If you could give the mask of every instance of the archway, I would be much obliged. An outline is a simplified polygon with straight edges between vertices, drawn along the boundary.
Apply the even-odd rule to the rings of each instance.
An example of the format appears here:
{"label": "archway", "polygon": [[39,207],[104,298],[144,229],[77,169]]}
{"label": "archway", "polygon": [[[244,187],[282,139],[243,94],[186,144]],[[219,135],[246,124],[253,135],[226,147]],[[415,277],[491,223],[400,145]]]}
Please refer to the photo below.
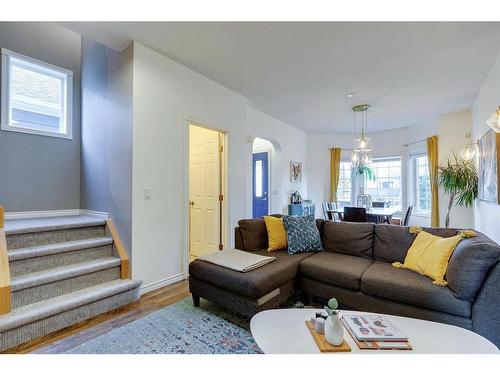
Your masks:
{"label": "archway", "polygon": [[272,198],[272,175],[273,163],[276,157],[276,151],[273,143],[268,140],[257,137],[253,139],[252,150],[252,217],[256,218],[269,214],[272,210],[271,202]]}

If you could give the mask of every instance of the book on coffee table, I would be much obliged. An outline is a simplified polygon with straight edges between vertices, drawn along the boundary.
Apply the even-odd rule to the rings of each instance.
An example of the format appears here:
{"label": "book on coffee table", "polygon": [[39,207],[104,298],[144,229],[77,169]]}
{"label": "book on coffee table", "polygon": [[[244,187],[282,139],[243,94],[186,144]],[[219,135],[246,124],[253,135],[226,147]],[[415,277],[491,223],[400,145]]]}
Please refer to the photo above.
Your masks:
{"label": "book on coffee table", "polygon": [[353,337],[358,341],[397,342],[408,342],[408,336],[402,332],[385,317],[377,315],[344,314],[341,319],[344,324]]}
{"label": "book on coffee table", "polygon": [[359,349],[384,350],[412,350],[412,347],[409,341],[368,341],[370,340],[362,341],[358,340],[353,332],[345,322],[343,319],[341,319],[346,329]]}

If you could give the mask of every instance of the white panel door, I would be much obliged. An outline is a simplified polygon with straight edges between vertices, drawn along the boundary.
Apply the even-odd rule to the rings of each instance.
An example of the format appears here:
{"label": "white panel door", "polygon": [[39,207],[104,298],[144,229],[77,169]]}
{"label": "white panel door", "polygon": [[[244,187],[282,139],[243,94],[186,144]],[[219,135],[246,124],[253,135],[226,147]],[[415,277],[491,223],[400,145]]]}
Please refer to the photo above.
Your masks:
{"label": "white panel door", "polygon": [[218,251],[220,227],[219,192],[220,169],[219,166],[219,133],[215,131],[192,125],[190,125],[189,178],[190,214],[190,255],[191,259],[212,252]]}

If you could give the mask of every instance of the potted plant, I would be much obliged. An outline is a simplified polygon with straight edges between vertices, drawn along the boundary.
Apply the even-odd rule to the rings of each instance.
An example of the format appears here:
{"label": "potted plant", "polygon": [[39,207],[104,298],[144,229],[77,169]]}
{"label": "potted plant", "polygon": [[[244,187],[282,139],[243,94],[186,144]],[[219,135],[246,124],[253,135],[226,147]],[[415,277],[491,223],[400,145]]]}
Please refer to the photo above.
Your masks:
{"label": "potted plant", "polygon": [[370,166],[364,164],[357,167],[357,173],[360,175],[366,176],[368,180],[370,180],[374,181],[375,179],[375,174],[373,170]]}
{"label": "potted plant", "polygon": [[448,208],[445,223],[446,228],[449,228],[450,212],[454,202],[458,206],[470,207],[472,205],[478,194],[478,178],[476,170],[472,161],[468,161],[458,158],[454,152],[452,160],[448,159],[446,163],[439,167],[439,182],[443,189],[449,196]]}

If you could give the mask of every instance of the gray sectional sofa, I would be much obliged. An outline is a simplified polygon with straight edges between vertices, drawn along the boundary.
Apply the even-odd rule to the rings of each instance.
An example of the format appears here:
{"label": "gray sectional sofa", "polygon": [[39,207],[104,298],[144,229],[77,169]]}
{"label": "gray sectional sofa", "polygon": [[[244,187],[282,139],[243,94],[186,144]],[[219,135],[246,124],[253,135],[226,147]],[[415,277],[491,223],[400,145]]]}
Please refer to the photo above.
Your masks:
{"label": "gray sectional sofa", "polygon": [[[451,324],[475,331],[500,346],[500,246],[479,232],[476,237],[462,239],[450,260],[446,275],[447,287],[435,285],[431,279],[408,270],[393,268],[392,262],[403,262],[407,251],[416,236],[406,227],[382,224],[333,222],[316,221],[321,235],[324,252],[289,255],[285,250],[267,253],[267,232],[263,219],[246,219],[239,221],[239,226],[235,230],[235,248],[276,257],[276,261],[247,273],[241,273],[199,260],[193,261],[190,265],[189,286],[196,306],[201,297],[249,317],[262,310],[280,307],[296,293],[328,299],[335,296],[344,308],[405,316]],[[445,229],[423,228],[429,232],[444,237],[454,236],[457,229]]]}

